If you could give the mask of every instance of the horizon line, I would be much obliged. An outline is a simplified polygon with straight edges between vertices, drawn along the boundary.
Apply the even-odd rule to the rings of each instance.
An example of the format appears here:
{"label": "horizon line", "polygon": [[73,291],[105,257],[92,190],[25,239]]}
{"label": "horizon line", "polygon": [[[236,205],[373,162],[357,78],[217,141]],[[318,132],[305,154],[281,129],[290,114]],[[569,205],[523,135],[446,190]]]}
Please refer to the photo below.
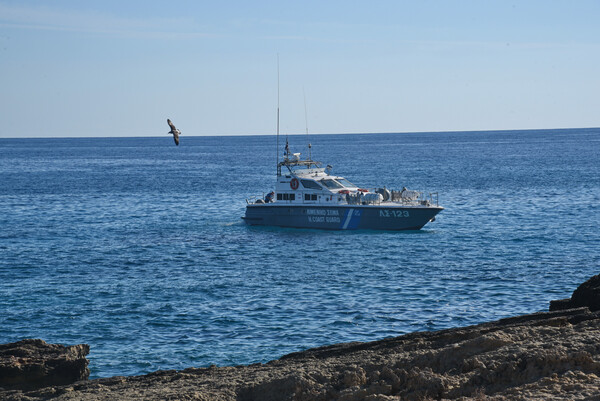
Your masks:
{"label": "horizon line", "polygon": [[[396,131],[374,132],[360,132],[338,133],[309,133],[310,136],[333,135],[379,135],[396,134],[400,135],[409,134],[431,134],[454,133],[494,133],[520,131],[556,131],[579,130],[585,130],[600,129],[600,126],[596,127],[549,128],[506,129],[494,129],[472,130],[425,131]],[[103,139],[144,138],[160,138],[164,135],[147,136],[143,135],[134,135],[130,136],[37,136],[15,137],[6,137],[0,136],[0,139]],[[263,136],[276,136],[276,133],[270,133],[268,134],[227,134],[221,135],[217,134],[213,135],[185,135],[185,137],[195,138],[204,137],[240,137]],[[305,136],[308,134],[304,133],[284,133],[279,135],[300,136]]]}

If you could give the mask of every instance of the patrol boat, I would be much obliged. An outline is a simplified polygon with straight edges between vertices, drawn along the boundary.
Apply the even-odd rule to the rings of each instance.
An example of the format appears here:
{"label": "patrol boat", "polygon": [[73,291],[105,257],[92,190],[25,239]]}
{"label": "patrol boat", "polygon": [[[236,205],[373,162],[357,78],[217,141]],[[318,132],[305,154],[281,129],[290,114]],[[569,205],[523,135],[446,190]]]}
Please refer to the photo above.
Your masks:
{"label": "patrol boat", "polygon": [[283,160],[277,164],[277,179],[274,191],[246,200],[247,204],[244,220],[248,225],[257,225],[338,230],[372,229],[377,230],[419,230],[426,224],[435,220],[435,216],[443,209],[438,203],[438,193],[425,193],[406,189],[392,190],[385,187],[372,189],[360,188],[343,177],[332,174],[331,166],[322,167],[322,163],[309,159],[301,160],[300,153],[290,154],[287,143]]}

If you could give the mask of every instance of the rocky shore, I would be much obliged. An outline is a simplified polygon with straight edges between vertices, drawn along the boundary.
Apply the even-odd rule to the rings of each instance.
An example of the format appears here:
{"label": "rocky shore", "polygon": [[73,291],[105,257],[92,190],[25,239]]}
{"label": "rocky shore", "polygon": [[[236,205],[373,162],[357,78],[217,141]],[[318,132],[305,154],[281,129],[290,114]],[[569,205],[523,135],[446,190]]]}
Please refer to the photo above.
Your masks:
{"label": "rocky shore", "polygon": [[[27,356],[3,355],[2,350],[10,349],[11,344],[0,347],[0,400],[234,400],[238,401],[269,400],[484,400],[600,400],[600,274],[583,283],[570,300],[552,301],[551,311],[520,316],[468,327],[431,332],[420,332],[368,343],[349,343],[318,348],[291,354],[265,364],[230,367],[191,368],[180,371],[161,371],[142,376],[79,380],[69,384],[40,381],[19,381],[10,365],[15,362],[27,376]],[[86,349],[81,345],[72,357],[76,361]],[[38,373],[51,366],[35,362]],[[5,372],[13,372],[10,383],[5,382]]]}

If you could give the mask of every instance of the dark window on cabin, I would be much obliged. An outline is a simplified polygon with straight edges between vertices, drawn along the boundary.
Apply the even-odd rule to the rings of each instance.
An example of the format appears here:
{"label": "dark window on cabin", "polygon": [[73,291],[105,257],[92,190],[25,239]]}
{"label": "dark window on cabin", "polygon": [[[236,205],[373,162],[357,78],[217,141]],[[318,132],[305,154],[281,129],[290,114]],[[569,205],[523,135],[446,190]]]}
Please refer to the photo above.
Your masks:
{"label": "dark window on cabin", "polygon": [[301,180],[300,180],[304,188],[311,189],[321,190],[322,188],[319,184],[312,180],[309,180],[303,179]]}
{"label": "dark window on cabin", "polygon": [[277,195],[277,200],[282,200],[283,198],[283,194],[279,193]]}
{"label": "dark window on cabin", "polygon": [[312,199],[312,200],[316,201],[317,200],[317,196],[318,195],[315,194],[311,195]]}
{"label": "dark window on cabin", "polygon": [[334,189],[343,188],[343,186],[334,180],[332,179],[322,179],[320,182],[328,188],[330,189]]}
{"label": "dark window on cabin", "polygon": [[309,194],[305,194],[304,199],[306,201],[310,201],[311,199],[311,195]]}

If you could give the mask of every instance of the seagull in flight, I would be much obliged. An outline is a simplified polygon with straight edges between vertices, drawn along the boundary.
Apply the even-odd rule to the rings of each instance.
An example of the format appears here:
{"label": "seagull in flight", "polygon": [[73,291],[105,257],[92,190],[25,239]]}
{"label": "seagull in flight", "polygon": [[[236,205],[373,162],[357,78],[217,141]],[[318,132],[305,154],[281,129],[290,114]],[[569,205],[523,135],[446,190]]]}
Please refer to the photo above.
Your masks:
{"label": "seagull in flight", "polygon": [[168,133],[173,135],[174,141],[177,146],[179,145],[179,136],[181,132],[180,130],[176,128],[170,119],[167,119],[167,122],[169,126],[171,129]]}

